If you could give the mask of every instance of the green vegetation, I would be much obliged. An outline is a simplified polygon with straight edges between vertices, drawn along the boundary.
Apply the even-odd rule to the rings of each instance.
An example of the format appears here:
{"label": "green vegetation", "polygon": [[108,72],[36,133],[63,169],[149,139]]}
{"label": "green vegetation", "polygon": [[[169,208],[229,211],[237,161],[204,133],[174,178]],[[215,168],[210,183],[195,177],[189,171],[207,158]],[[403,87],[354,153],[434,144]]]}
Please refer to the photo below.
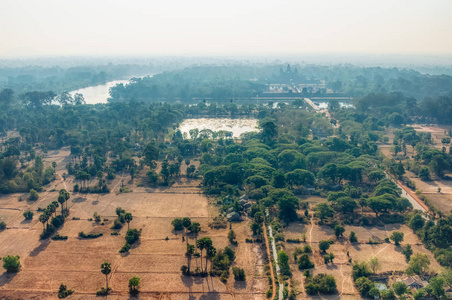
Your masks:
{"label": "green vegetation", "polygon": [[20,269],[21,264],[20,263],[19,256],[8,255],[8,256],[2,258],[3,262],[3,268],[8,272],[18,272]]}

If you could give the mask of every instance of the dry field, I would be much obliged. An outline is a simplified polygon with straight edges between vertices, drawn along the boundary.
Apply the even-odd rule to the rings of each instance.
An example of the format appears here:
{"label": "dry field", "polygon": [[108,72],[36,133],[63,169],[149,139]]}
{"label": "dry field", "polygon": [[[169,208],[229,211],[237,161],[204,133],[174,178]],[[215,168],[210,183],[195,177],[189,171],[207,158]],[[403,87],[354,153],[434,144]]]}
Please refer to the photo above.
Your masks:
{"label": "dry field", "polygon": [[[47,162],[57,161],[57,179],[40,194],[40,198],[37,202],[17,201],[21,195],[17,194],[0,197],[0,219],[6,221],[8,229],[0,232],[0,256],[19,255],[22,266],[21,271],[16,274],[0,273],[0,299],[55,299],[60,284],[64,284],[76,291],[70,299],[95,299],[95,292],[105,285],[105,277],[100,271],[100,266],[105,260],[112,264],[112,272],[109,277],[109,285],[114,289],[109,299],[128,299],[128,279],[134,276],[141,277],[140,299],[265,299],[264,293],[268,288],[268,280],[264,273],[264,259],[259,245],[245,243],[245,239],[251,235],[248,221],[232,225],[239,243],[235,248],[237,258],[233,264],[245,269],[247,279],[246,283],[240,284],[235,283],[232,274],[227,284],[223,284],[218,277],[210,278],[187,277],[181,276],[180,267],[187,263],[185,252],[186,247],[182,239],[182,233],[174,232],[170,223],[174,217],[188,217],[200,223],[202,230],[198,237],[211,236],[215,248],[220,249],[228,245],[227,234],[229,229],[212,230],[207,226],[218,213],[205,196],[199,192],[199,181],[183,179],[172,187],[165,189],[154,189],[130,184],[130,176],[119,176],[108,185],[113,189],[111,193],[106,195],[90,194],[72,194],[69,201],[70,216],[58,233],[69,237],[67,241],[38,240],[43,226],[38,220],[37,207],[46,207],[48,203],[57,199],[59,189],[66,188],[70,191],[74,183],[72,177],[63,182],[61,175],[68,160],[66,151],[48,153]],[[115,208],[120,206],[134,215],[129,227],[142,229],[141,239],[126,255],[118,252],[125,242],[126,225],[120,232],[120,236],[112,236],[110,227],[115,217]],[[81,231],[88,233],[105,233],[97,239],[79,239],[77,234]],[[104,219],[108,219],[104,226],[88,220],[96,211]],[[33,220],[25,223],[22,213],[26,210],[31,210],[35,212]],[[134,192],[118,194],[122,181],[133,189]],[[200,259],[192,259],[192,269],[201,264]],[[189,241],[194,244],[194,236]],[[72,220],[73,216],[81,220]]]}
{"label": "dry field", "polygon": [[[337,239],[334,234],[334,230],[328,226],[322,226],[317,224],[316,220],[312,220],[311,224],[297,224],[293,223],[284,230],[285,239],[301,239],[301,234],[306,233],[306,243],[312,246],[313,252],[309,258],[316,264],[312,274],[327,273],[335,277],[339,295],[310,297],[306,295],[303,284],[304,280],[303,271],[300,271],[293,258],[293,253],[296,247],[303,247],[304,243],[299,244],[289,243],[285,242],[285,250],[288,254],[290,258],[292,274],[293,272],[292,280],[296,282],[298,292],[304,292],[298,294],[297,299],[362,299],[355,288],[351,275],[352,267],[348,260],[350,258],[354,261],[370,261],[373,257],[377,257],[381,265],[377,272],[378,273],[389,271],[405,270],[408,266],[405,257],[401,252],[401,247],[396,246],[392,243],[383,242],[385,238],[390,236],[392,231],[399,231],[404,232],[404,240],[401,245],[411,244],[414,253],[421,252],[426,253],[429,257],[431,261],[430,269],[438,272],[441,268],[434,258],[433,254],[424,247],[418,238],[409,227],[402,225],[387,225],[383,227],[367,227],[345,226],[346,231],[343,238]],[[319,241],[330,239],[335,240],[327,252],[331,252],[335,254],[334,264],[325,265],[323,258],[318,247]],[[351,230],[355,232],[358,239],[358,243],[351,244],[348,239]],[[370,239],[382,241],[382,244],[366,244]],[[349,257],[346,255],[349,251]]]}
{"label": "dry field", "polygon": [[[452,208],[452,180],[443,180],[433,176],[433,180],[427,182],[423,181],[417,176],[411,172],[407,171],[405,175],[407,177],[415,183],[416,189],[421,191],[423,195],[425,195],[436,208],[447,214],[451,212]],[[433,144],[432,146],[440,150],[442,149],[441,139],[448,136],[444,132],[448,132],[449,128],[445,127],[421,125],[413,125],[413,127],[416,131],[423,132],[430,132],[432,135]],[[386,133],[390,140],[387,144],[379,144],[379,150],[386,156],[392,158],[393,156],[390,150],[394,136],[393,129],[389,129]],[[407,158],[410,158],[414,152],[413,148],[411,146],[407,146]],[[441,192],[438,194],[438,188],[441,188]],[[452,174],[445,174],[451,178]]]}

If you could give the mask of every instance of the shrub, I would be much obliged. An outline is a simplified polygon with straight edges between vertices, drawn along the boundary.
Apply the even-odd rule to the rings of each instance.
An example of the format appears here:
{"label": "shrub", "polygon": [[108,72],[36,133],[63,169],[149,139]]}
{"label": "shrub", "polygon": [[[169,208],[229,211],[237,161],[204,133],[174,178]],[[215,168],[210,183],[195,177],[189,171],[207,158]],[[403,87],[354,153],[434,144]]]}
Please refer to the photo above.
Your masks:
{"label": "shrub", "polygon": [[58,234],[55,235],[50,238],[53,240],[66,240],[69,238],[66,236],[62,236]]}
{"label": "shrub", "polygon": [[61,284],[59,288],[58,294],[58,298],[65,298],[72,294],[74,291],[72,289],[68,290],[66,285]]}
{"label": "shrub", "polygon": [[113,231],[112,233],[111,231],[111,235],[116,236],[121,234],[117,231]]}
{"label": "shrub", "polygon": [[120,253],[128,252],[129,251],[131,246],[129,245],[131,244],[127,243],[119,250],[119,254]]}
{"label": "shrub", "polygon": [[39,195],[37,191],[33,189],[30,189],[29,200],[31,201],[35,201],[39,199]]}
{"label": "shrub", "polygon": [[305,286],[306,292],[310,295],[314,295],[320,292],[321,293],[328,294],[332,294],[337,292],[337,288],[335,278],[331,275],[321,273],[323,274],[319,274],[314,277],[306,277],[305,280]]}
{"label": "shrub", "polygon": [[129,244],[133,244],[134,243],[140,238],[141,234],[141,230],[133,229],[129,229],[126,234],[125,238],[127,243]]}
{"label": "shrub", "polygon": [[183,219],[181,218],[176,218],[172,220],[171,224],[174,228],[175,231],[180,231],[184,229],[183,223]]}
{"label": "shrub", "polygon": [[23,214],[23,215],[26,221],[27,220],[31,220],[33,217],[34,213],[30,211],[25,211]]}
{"label": "shrub", "polygon": [[303,248],[303,252],[306,253],[312,253],[312,249],[310,245],[305,245]]}
{"label": "shrub", "polygon": [[6,223],[3,221],[1,221],[0,224],[0,230],[2,230],[6,229]]}
{"label": "shrub", "polygon": [[298,267],[300,270],[309,269],[314,267],[314,264],[310,260],[308,254],[304,253],[298,259]]}
{"label": "shrub", "polygon": [[234,279],[237,281],[245,281],[246,279],[245,270],[237,267],[233,267],[232,270],[234,275]]}
{"label": "shrub", "polygon": [[301,240],[299,239],[290,239],[290,238],[286,240],[288,243],[301,243]]}
{"label": "shrub", "polygon": [[108,294],[111,289],[112,288],[105,289],[107,288],[101,287],[102,288],[98,291],[96,293],[97,296],[104,296],[108,295]]}
{"label": "shrub", "polygon": [[83,232],[79,232],[79,237],[81,238],[92,239],[97,238],[103,235],[103,233],[91,234],[86,234]]}
{"label": "shrub", "polygon": [[363,277],[358,278],[355,283],[358,290],[363,297],[368,297],[369,295],[369,291],[374,288],[375,288],[375,284],[370,280],[366,277],[363,276]]}
{"label": "shrub", "polygon": [[3,258],[3,268],[8,272],[18,272],[20,268],[20,263],[19,256],[15,256],[9,255]]}
{"label": "shrub", "polygon": [[93,217],[95,222],[98,223],[102,220],[101,219],[100,215],[96,212],[94,212]]}
{"label": "shrub", "polygon": [[119,219],[115,219],[113,225],[112,224],[111,229],[115,229],[118,230],[122,228],[123,226],[123,225],[120,221]]}
{"label": "shrub", "polygon": [[358,241],[356,236],[355,232],[351,231],[350,234],[349,239],[351,243],[357,242]]}

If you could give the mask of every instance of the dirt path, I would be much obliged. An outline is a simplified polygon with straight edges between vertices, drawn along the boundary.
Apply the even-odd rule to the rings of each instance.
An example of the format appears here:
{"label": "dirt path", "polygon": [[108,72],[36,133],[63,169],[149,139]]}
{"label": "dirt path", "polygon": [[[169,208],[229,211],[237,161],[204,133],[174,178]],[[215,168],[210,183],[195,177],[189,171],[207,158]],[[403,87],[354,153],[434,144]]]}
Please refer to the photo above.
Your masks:
{"label": "dirt path", "polygon": [[271,299],[274,299],[276,296],[276,286],[274,273],[271,258],[270,247],[268,239],[266,225],[264,221],[262,225],[264,229],[264,231],[263,229],[265,242],[266,244],[267,254],[269,262],[270,269],[272,280],[272,295]]}

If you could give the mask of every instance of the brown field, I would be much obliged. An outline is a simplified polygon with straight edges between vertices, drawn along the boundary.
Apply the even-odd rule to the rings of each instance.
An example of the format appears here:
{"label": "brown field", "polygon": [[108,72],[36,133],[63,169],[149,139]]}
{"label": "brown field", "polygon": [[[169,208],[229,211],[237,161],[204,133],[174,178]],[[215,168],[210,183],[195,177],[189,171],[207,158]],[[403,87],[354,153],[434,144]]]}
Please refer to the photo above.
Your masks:
{"label": "brown field", "polygon": [[[311,245],[313,252],[310,256],[315,265],[312,274],[327,273],[335,277],[339,295],[323,296],[310,297],[305,294],[303,285],[304,279],[303,272],[299,270],[297,265],[293,259],[293,253],[296,247],[303,247],[304,243],[299,244],[289,243],[285,243],[285,250],[288,254],[290,258],[292,274],[292,280],[296,282],[297,291],[302,293],[298,293],[297,299],[362,299],[355,287],[351,276],[352,266],[348,261],[350,258],[354,261],[370,261],[371,258],[378,257],[381,266],[376,273],[399,270],[404,271],[408,266],[405,257],[401,252],[401,247],[396,246],[392,243],[387,243],[383,240],[390,235],[392,231],[399,231],[404,232],[404,240],[401,245],[411,244],[414,253],[421,252],[427,254],[431,261],[430,269],[438,272],[441,268],[434,258],[433,254],[424,247],[418,238],[409,227],[402,225],[387,225],[383,227],[367,227],[345,226],[346,230],[343,237],[337,240],[334,234],[334,230],[328,226],[319,226],[314,219],[311,224],[292,224],[284,229],[284,238],[301,239],[301,234],[305,232],[307,237],[306,243]],[[334,264],[325,265],[323,258],[318,247],[319,241],[330,239],[335,240],[327,252],[331,252],[335,254]],[[358,239],[358,243],[351,244],[347,238],[351,231],[355,232]],[[369,239],[378,240],[382,242],[381,244],[366,244]],[[350,257],[346,257],[348,251]]]}
{"label": "brown field", "polygon": [[[446,214],[450,213],[452,209],[452,180],[443,180],[432,174],[432,180],[427,182],[423,181],[416,175],[406,170],[405,178],[406,177],[414,182],[416,186],[416,190],[420,190],[436,208]],[[441,139],[448,136],[444,133],[449,131],[449,127],[442,127],[435,125],[414,125],[412,126],[416,131],[423,132],[429,132],[432,134],[433,146],[441,151],[442,147]],[[393,153],[390,152],[390,147],[394,138],[393,129],[388,129],[385,133],[390,139],[387,144],[380,143],[379,148],[380,152],[389,158],[393,158]],[[411,157],[415,150],[411,146],[407,146],[407,154],[406,159],[412,159]],[[441,193],[437,192],[438,188],[441,188]],[[452,177],[452,174],[445,174],[449,177]]]}
{"label": "brown field", "polygon": [[[61,179],[68,161],[69,150],[50,152],[45,163],[57,162],[57,179],[40,194],[40,198],[37,202],[17,201],[22,194],[4,195],[0,197],[0,220],[6,221],[8,229],[0,232],[0,256],[19,255],[22,267],[17,274],[0,273],[0,299],[55,299],[59,285],[63,283],[75,291],[71,299],[95,299],[95,292],[105,285],[105,277],[100,271],[100,265],[105,261],[112,263],[112,272],[109,277],[109,285],[114,289],[109,299],[128,299],[128,279],[134,276],[141,277],[140,298],[147,299],[265,299],[264,293],[268,288],[268,281],[264,271],[264,257],[259,245],[245,243],[245,239],[251,235],[248,221],[232,225],[239,243],[235,248],[237,258],[233,264],[245,269],[247,281],[242,284],[235,283],[231,273],[228,283],[224,284],[217,278],[181,277],[180,267],[187,263],[185,255],[186,244],[182,240],[182,233],[173,232],[170,222],[175,217],[190,217],[201,224],[202,230],[198,237],[208,236],[212,238],[214,245],[218,250],[228,245],[227,236],[229,229],[212,230],[207,226],[218,213],[205,196],[200,193],[199,181],[183,179],[170,188],[162,189],[154,189],[147,187],[138,187],[130,182],[130,176],[119,176],[109,184],[112,192],[106,195],[90,194],[72,194],[69,201],[70,215],[58,234],[69,236],[67,241],[38,240],[43,226],[38,220],[37,207],[46,207],[48,203],[57,199],[59,189],[64,188],[72,191],[73,178]],[[115,217],[115,207],[122,207],[134,215],[129,227],[142,229],[141,240],[126,254],[119,254],[119,250],[125,243],[124,236],[127,229],[125,225],[118,236],[112,236],[110,227]],[[81,231],[88,233],[105,233],[97,239],[79,239],[77,234]],[[88,220],[95,212],[99,213],[103,219],[107,219],[104,226]],[[31,210],[35,212],[33,220],[25,223],[22,213],[26,210]],[[118,194],[122,179],[134,192]],[[193,258],[192,269],[201,264],[200,259]],[[190,243],[194,243],[194,237],[190,237]],[[72,220],[73,216],[81,220]],[[182,175],[186,171],[183,166]]]}

